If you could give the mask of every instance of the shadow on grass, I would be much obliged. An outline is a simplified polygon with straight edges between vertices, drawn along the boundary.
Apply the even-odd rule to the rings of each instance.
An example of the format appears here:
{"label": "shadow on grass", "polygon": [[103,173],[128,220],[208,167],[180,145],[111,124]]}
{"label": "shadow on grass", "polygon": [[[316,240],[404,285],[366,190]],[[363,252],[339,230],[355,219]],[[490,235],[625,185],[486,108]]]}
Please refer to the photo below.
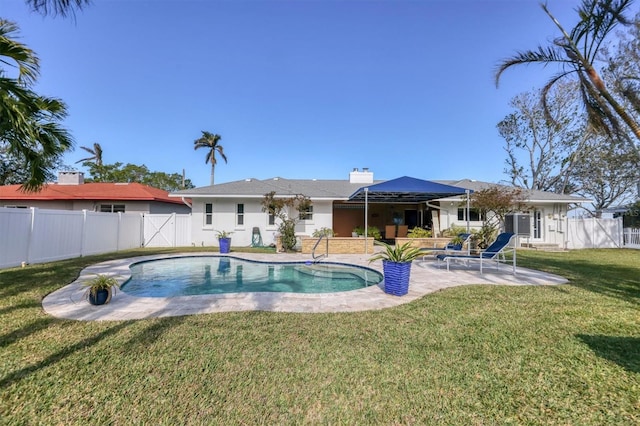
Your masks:
{"label": "shadow on grass", "polygon": [[562,257],[527,257],[522,261],[523,266],[548,272],[563,276],[570,280],[569,285],[610,297],[616,298],[636,304],[640,304],[640,281],[637,277],[640,273],[640,268],[635,265],[624,266],[599,263],[595,257],[591,260],[587,258],[575,259],[569,259]]}
{"label": "shadow on grass", "polygon": [[123,322],[94,336],[90,337],[63,349],[49,356],[41,361],[12,372],[0,379],[0,388],[3,388],[25,378],[41,369],[45,368],[58,362],[70,355],[89,346],[97,343],[103,339],[115,334],[130,324],[130,322]]}
{"label": "shadow on grass", "polygon": [[156,342],[166,331],[179,325],[185,321],[185,317],[182,316],[175,317],[159,318],[153,323],[146,327],[128,341],[126,347],[130,350],[138,349],[146,350],[148,346]]}
{"label": "shadow on grass", "polygon": [[22,338],[25,338],[39,331],[47,328],[55,323],[60,322],[60,320],[53,318],[44,318],[38,319],[20,328],[8,333],[4,335],[0,335],[0,348],[5,347],[13,343]]}
{"label": "shadow on grass", "polygon": [[23,309],[27,309],[40,308],[42,303],[34,300],[32,301],[24,302],[11,305],[0,308],[0,316],[11,313],[15,311]]}
{"label": "shadow on grass", "polygon": [[578,334],[577,337],[590,347],[597,356],[614,362],[630,372],[636,373],[640,373],[640,338],[632,337]]}

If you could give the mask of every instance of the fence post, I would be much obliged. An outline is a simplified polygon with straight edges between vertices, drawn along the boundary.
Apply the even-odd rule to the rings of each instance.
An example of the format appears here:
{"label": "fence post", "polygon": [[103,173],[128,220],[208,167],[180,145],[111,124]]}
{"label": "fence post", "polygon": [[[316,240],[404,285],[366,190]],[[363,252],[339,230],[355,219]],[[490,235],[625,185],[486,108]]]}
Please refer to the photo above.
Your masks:
{"label": "fence post", "polygon": [[145,237],[144,239],[145,233],[145,215],[144,213],[140,213],[140,247],[145,247]]}
{"label": "fence post", "polygon": [[118,212],[118,220],[116,228],[117,235],[116,244],[116,252],[120,250],[120,240],[121,236],[120,232],[122,219],[122,212]]}
{"label": "fence post", "polygon": [[172,246],[175,247],[177,246],[177,230],[178,228],[177,223],[176,212],[172,213],[172,217],[174,225],[173,228],[173,242]]}
{"label": "fence post", "polygon": [[37,208],[32,207],[30,208],[31,214],[31,221],[29,233],[28,237],[27,252],[27,257],[26,262],[31,264],[32,254],[32,248],[34,245],[34,238],[35,238],[34,234],[35,220]]}
{"label": "fence post", "polygon": [[82,223],[81,228],[80,257],[82,257],[86,254],[84,253],[85,247],[86,230],[87,214],[87,210],[83,208],[82,213]]}

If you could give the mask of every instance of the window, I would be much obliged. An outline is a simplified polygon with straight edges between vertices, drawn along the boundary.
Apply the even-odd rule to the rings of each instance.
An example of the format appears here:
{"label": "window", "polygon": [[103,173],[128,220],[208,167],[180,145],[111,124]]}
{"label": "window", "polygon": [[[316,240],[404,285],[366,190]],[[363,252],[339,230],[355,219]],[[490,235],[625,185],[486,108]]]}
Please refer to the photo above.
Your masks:
{"label": "window", "polygon": [[244,204],[237,204],[236,207],[236,224],[239,225],[244,225]]}
{"label": "window", "polygon": [[213,208],[212,203],[205,203],[204,216],[204,224],[207,225],[212,225]]}
{"label": "window", "polygon": [[[471,208],[469,211],[469,221],[483,221],[484,219],[483,215],[482,215],[478,209]],[[466,214],[466,208],[459,208],[458,211],[458,220],[461,221],[467,221]]]}
{"label": "window", "polygon": [[268,225],[275,225],[275,215],[273,213],[269,213],[268,218]]}
{"label": "window", "polygon": [[125,205],[123,204],[101,204],[99,210],[101,212],[112,213],[125,212]]}
{"label": "window", "polygon": [[310,205],[309,206],[305,208],[299,212],[299,219],[302,220],[313,220],[313,207],[314,206]]}

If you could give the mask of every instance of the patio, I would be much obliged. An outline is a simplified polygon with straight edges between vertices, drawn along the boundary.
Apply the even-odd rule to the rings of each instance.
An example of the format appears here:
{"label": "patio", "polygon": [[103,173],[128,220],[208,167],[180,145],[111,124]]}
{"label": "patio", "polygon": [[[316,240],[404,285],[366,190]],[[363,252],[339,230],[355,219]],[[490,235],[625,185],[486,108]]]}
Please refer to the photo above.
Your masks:
{"label": "patio", "polygon": [[[384,294],[382,285],[347,292],[316,294],[280,293],[248,293],[162,298],[133,297],[119,290],[108,305],[98,306],[90,305],[83,296],[85,290],[81,284],[98,274],[114,274],[123,282],[129,277],[129,265],[134,262],[169,257],[165,255],[154,255],[108,261],[85,268],[76,281],[46,296],[42,303],[44,310],[54,317],[87,321],[94,320],[126,320],[220,312],[243,311],[264,311],[309,313],[332,312],[351,312],[389,308],[408,303],[430,293],[447,288],[465,285],[552,285],[565,284],[567,280],[558,276],[519,267],[515,276],[510,273],[510,266],[504,265],[498,270],[489,268],[481,275],[478,268],[457,266],[448,273],[444,267],[440,269],[434,260],[417,260],[413,262],[409,293],[401,297]],[[232,253],[234,257],[250,260],[284,262],[309,260],[309,255],[299,254],[282,254]],[[344,255],[330,255],[326,261],[366,266],[382,272],[382,262],[368,263],[369,255]],[[218,255],[218,253],[185,253],[184,256]]]}

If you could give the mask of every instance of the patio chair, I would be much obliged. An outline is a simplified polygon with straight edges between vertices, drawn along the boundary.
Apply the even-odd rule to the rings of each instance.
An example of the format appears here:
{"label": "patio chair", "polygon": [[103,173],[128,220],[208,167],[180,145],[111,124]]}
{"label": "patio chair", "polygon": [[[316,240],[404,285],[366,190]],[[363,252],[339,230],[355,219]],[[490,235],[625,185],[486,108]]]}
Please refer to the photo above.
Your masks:
{"label": "patio chair", "polygon": [[439,254],[449,253],[450,252],[456,253],[461,253],[463,246],[468,243],[471,236],[471,233],[462,233],[458,235],[460,243],[454,243],[450,242],[443,247],[423,248],[420,249],[421,252],[425,252],[422,259],[423,261],[428,256],[434,255],[433,251],[434,252],[440,252]]}
{"label": "patio chair", "polygon": [[408,225],[398,225],[397,229],[397,233],[396,237],[399,238],[406,238],[408,234]]}
{"label": "patio chair", "polygon": [[394,225],[386,225],[385,228],[385,232],[384,239],[389,240],[394,240],[396,237],[396,226]]}
{"label": "patio chair", "polygon": [[447,267],[447,271],[449,271],[451,261],[462,262],[468,266],[471,261],[480,261],[480,273],[483,274],[483,264],[490,262],[495,262],[498,269],[501,262],[506,263],[505,253],[512,253],[512,260],[513,274],[516,275],[516,254],[515,245],[511,248],[511,243],[515,238],[515,234],[506,232],[498,235],[495,241],[484,251],[477,255],[470,255],[443,253],[436,256],[438,260],[439,266],[442,262],[446,262]]}

